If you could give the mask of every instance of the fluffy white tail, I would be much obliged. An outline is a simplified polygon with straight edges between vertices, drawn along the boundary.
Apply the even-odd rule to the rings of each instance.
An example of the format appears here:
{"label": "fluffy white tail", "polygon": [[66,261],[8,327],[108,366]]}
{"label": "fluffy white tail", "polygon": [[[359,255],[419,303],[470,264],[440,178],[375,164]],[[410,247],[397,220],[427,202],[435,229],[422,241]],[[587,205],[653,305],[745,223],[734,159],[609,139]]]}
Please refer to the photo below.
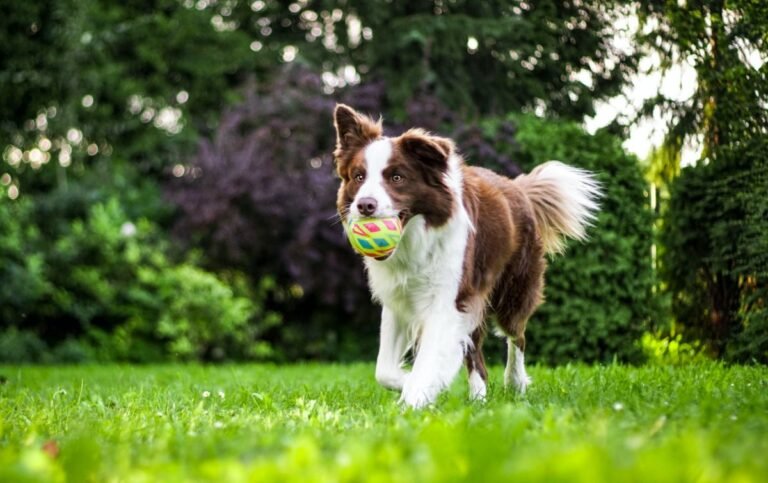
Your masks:
{"label": "fluffy white tail", "polygon": [[514,181],[527,195],[532,204],[545,251],[550,254],[564,252],[566,237],[582,240],[587,238],[586,229],[595,219],[599,206],[597,201],[602,195],[600,185],[591,172],[582,169],[569,166],[558,161],[549,161],[538,166],[527,175],[518,176]]}

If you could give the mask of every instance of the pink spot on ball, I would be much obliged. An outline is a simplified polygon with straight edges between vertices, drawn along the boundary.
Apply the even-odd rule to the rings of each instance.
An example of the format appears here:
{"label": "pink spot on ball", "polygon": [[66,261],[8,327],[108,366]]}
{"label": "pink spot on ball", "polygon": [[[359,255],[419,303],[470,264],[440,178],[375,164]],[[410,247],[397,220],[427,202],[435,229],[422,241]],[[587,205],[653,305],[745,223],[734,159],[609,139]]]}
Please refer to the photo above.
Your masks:
{"label": "pink spot on ball", "polygon": [[372,233],[374,233],[380,231],[379,227],[376,224],[372,223],[366,223],[365,226],[368,231]]}

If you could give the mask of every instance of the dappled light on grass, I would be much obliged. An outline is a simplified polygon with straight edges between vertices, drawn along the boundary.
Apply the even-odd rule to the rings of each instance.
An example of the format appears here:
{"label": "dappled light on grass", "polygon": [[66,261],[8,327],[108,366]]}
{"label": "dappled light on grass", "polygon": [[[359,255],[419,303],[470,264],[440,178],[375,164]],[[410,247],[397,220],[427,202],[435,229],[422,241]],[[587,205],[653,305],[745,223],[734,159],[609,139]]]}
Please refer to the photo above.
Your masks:
{"label": "dappled light on grass", "polygon": [[534,383],[523,398],[500,387],[502,368],[492,368],[488,403],[469,403],[464,378],[459,379],[434,407],[423,411],[402,410],[396,403],[397,395],[376,386],[371,365],[220,366],[94,367],[0,367],[6,382],[0,386],[0,481],[83,481],[87,480],[304,481],[428,481],[451,480],[492,481],[718,481],[725,480],[758,481],[767,471],[768,433],[768,369],[759,367],[728,367],[710,363],[683,367],[590,367],[532,368]]}

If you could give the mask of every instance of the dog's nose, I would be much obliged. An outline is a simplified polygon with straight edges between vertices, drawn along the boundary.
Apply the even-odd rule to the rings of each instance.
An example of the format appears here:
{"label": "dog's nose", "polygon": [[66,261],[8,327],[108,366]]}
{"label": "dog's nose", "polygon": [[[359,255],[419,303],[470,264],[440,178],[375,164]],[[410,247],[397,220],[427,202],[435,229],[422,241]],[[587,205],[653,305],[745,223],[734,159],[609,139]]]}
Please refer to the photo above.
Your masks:
{"label": "dog's nose", "polygon": [[375,213],[377,206],[377,202],[374,198],[370,197],[364,197],[359,200],[357,204],[358,211],[364,216],[369,216]]}

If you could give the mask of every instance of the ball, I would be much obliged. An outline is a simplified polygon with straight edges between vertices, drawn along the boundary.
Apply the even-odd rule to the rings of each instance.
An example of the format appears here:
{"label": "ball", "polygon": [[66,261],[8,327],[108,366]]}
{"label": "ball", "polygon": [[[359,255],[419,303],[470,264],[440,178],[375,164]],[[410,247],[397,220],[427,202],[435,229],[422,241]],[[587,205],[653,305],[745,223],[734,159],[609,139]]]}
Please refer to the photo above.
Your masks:
{"label": "ball", "polygon": [[351,245],[361,255],[382,259],[390,255],[396,248],[401,238],[402,226],[399,217],[390,217],[386,218],[366,218],[357,220],[350,222],[346,225],[346,232]]}

